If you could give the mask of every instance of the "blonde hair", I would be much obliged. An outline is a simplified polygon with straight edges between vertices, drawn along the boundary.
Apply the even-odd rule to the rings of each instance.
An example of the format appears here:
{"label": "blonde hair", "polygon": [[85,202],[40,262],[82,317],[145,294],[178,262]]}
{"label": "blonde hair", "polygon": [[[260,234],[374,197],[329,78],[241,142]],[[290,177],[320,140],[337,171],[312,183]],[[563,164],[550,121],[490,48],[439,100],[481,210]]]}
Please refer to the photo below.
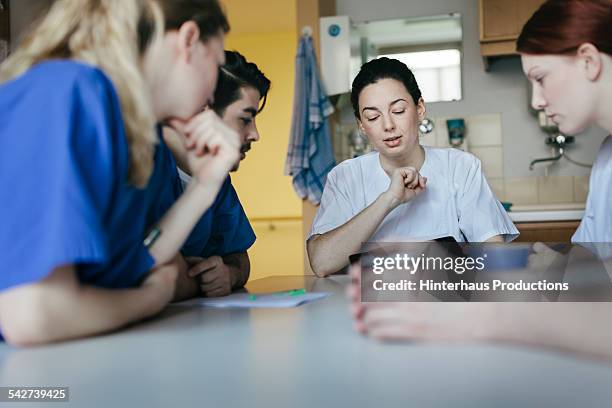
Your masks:
{"label": "blonde hair", "polygon": [[2,65],[0,71],[0,83],[15,78],[39,62],[54,58],[69,58],[82,61],[98,67],[111,79],[119,98],[128,142],[130,162],[128,180],[132,184],[139,187],[145,186],[153,170],[154,148],[157,138],[155,128],[156,120],[147,86],[142,71],[141,61],[146,41],[141,38],[143,29],[148,30],[151,36],[159,38],[165,30],[161,8],[154,0],[56,0],[38,26],[24,39],[19,47]]}

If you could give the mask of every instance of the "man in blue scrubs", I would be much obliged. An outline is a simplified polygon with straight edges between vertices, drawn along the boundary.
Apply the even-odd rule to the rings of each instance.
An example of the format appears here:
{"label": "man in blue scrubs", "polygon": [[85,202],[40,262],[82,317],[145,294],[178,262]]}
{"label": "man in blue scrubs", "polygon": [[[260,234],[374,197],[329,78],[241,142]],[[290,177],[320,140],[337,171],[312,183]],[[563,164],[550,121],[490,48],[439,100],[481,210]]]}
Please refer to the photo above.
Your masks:
{"label": "man in blue scrubs", "polygon": [[[228,175],[212,206],[199,221],[181,251],[189,265],[188,275],[197,280],[202,295],[209,297],[224,296],[241,287],[247,282],[250,271],[250,264],[247,251],[255,241],[255,235]],[[238,52],[226,51],[226,64],[221,67],[213,102],[211,107],[223,120],[230,127],[238,132],[242,139],[241,160],[245,158],[253,142],[260,140],[255,121],[256,115],[264,108],[271,82],[254,64],[249,62]],[[168,128],[164,128],[163,139],[172,152],[180,170],[181,178],[186,182],[189,178],[188,164],[183,159],[182,145],[177,134]],[[173,194],[174,199],[178,198],[175,181],[166,187],[168,191],[160,196],[160,200],[164,200]],[[238,164],[232,171],[237,170]]]}

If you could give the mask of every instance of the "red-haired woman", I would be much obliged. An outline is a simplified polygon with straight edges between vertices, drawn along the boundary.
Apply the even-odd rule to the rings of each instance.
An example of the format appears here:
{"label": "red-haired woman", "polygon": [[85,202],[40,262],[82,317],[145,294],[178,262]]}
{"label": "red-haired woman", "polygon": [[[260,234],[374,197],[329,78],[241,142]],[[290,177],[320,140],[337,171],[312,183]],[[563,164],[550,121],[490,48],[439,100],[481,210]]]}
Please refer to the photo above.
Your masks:
{"label": "red-haired woman", "polygon": [[[612,3],[606,0],[581,1],[548,1],[532,17],[525,26],[517,42],[517,49],[521,54],[524,73],[533,85],[532,105],[536,109],[542,110],[556,123],[563,134],[570,135],[579,133],[591,125],[597,125],[612,134]],[[602,144],[592,171],[585,215],[571,242],[584,243],[612,243],[612,212],[609,206],[612,201],[612,136],[608,136]],[[606,257],[612,257],[609,245],[599,244],[599,252]]]}
{"label": "red-haired woman", "polygon": [[[471,341],[502,341],[550,347],[612,358],[612,304],[603,303],[361,303],[358,283],[349,288],[357,330],[378,339],[460,342]],[[612,133],[612,3],[605,0],[549,0],[527,22],[518,40],[517,49],[521,53],[524,72],[534,85],[532,105],[543,110],[559,127],[561,132],[569,135],[578,133],[590,125],[597,125]],[[572,240],[581,243],[612,243],[612,140],[610,135],[602,145],[593,168],[585,217]],[[355,281],[359,283],[360,269],[359,262],[351,266]]]}

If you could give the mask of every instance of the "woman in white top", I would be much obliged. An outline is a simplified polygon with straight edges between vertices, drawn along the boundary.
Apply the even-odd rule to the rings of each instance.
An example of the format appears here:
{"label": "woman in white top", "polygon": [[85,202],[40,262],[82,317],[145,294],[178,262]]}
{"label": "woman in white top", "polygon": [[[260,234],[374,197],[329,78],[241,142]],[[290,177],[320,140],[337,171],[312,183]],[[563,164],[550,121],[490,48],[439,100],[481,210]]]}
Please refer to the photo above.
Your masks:
{"label": "woman in white top", "polygon": [[326,276],[347,266],[349,255],[359,252],[361,244],[368,241],[421,241],[452,236],[457,242],[510,241],[518,236],[518,232],[506,212],[489,187],[482,171],[480,161],[472,155],[456,149],[423,147],[419,143],[418,123],[425,118],[425,106],[417,83],[410,69],[400,61],[383,57],[364,64],[353,82],[351,98],[358,125],[376,151],[361,157],[344,161],[329,173],[321,201],[308,238],[307,248],[312,269],[319,276]]}
{"label": "woman in white top", "polygon": [[[550,347],[612,359],[612,304],[607,302],[503,303],[360,303],[358,283],[351,287],[352,308],[357,330],[379,339],[438,341],[456,342],[492,340]],[[608,0],[548,0],[527,22],[518,40],[517,49],[521,54],[523,70],[534,86],[532,105],[538,109],[544,109],[564,134],[575,134],[594,124],[603,128],[612,134],[612,8]],[[591,175],[586,214],[571,241],[580,243],[601,243],[597,246],[604,249],[612,243],[612,137],[608,136],[600,149]],[[359,264],[355,263],[352,271],[357,283],[359,276]],[[612,269],[612,259],[603,262],[609,273]]]}

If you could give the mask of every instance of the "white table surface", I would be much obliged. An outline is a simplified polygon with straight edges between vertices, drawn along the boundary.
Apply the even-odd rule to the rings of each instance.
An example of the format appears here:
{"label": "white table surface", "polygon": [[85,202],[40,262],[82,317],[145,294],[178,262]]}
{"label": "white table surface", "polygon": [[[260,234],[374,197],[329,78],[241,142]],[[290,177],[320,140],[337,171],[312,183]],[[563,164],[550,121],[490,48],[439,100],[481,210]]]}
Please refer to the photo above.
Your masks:
{"label": "white table surface", "polygon": [[[550,352],[495,345],[444,345],[384,344],[362,337],[353,331],[344,289],[348,281],[346,275],[325,279],[294,277],[267,278],[250,282],[248,290],[258,293],[306,286],[310,291],[332,291],[334,296],[293,309],[209,309],[194,307],[170,306],[160,317],[110,335],[30,349],[17,350],[0,343],[0,386],[70,386],[70,403],[40,404],[55,407],[309,407],[612,407],[612,365]],[[16,403],[3,406],[28,407],[34,404]]]}

